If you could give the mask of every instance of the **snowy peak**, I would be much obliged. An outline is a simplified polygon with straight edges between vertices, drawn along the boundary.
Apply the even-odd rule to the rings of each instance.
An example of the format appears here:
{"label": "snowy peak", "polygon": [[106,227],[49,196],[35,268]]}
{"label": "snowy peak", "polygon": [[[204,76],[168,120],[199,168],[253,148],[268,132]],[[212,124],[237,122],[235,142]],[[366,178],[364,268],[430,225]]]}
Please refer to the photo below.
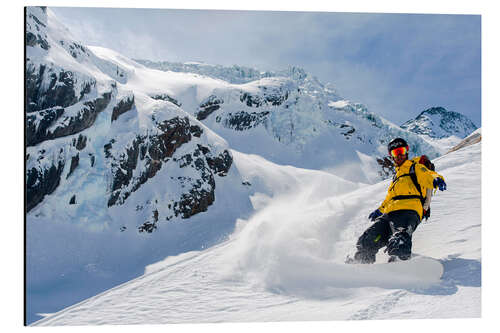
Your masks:
{"label": "snowy peak", "polygon": [[297,80],[304,80],[308,75],[304,69],[294,66],[289,66],[287,69],[279,71],[260,71],[255,68],[247,67],[238,65],[228,66],[217,65],[195,62],[186,62],[186,63],[162,61],[158,62],[140,59],[133,59],[137,62],[147,67],[163,71],[168,71],[184,73],[193,73],[219,79],[234,84],[242,84],[270,77],[288,77]]}
{"label": "snowy peak", "polygon": [[425,135],[436,139],[440,139],[452,136],[456,136],[463,139],[464,138],[477,129],[476,125],[469,119],[465,116],[457,112],[449,111],[442,107],[432,107],[422,112],[415,118],[404,123],[401,127],[417,134]]}

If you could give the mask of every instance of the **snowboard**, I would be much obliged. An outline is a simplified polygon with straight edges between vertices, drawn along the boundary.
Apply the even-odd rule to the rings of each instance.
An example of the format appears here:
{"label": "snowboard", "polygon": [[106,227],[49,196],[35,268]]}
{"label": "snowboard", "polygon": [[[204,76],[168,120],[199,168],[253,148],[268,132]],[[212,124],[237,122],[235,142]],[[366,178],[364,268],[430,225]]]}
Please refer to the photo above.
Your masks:
{"label": "snowboard", "polygon": [[411,258],[404,261],[397,259],[391,262],[384,261],[382,262],[376,262],[373,264],[363,264],[354,262],[350,262],[350,266],[352,266],[362,274],[368,274],[377,279],[386,279],[397,285],[430,285],[439,282],[444,272],[444,268],[442,264],[439,260],[425,256],[416,254],[412,254]]}

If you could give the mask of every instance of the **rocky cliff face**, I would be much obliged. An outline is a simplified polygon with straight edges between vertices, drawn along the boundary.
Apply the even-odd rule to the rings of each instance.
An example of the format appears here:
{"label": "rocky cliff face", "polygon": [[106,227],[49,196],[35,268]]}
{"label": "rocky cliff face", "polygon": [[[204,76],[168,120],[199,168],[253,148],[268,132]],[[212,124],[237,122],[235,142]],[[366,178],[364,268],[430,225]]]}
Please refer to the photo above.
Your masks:
{"label": "rocky cliff face", "polygon": [[[127,68],[97,56],[88,48],[71,39],[70,34],[60,33],[66,31],[45,8],[29,7],[27,11],[26,36],[26,88],[27,92],[26,117],[27,168],[26,172],[27,210],[40,217],[50,211],[73,215],[69,206],[93,209],[110,222],[114,220],[112,210],[116,208],[131,212],[129,223],[114,223],[121,231],[130,230],[131,224],[140,232],[152,232],[157,229],[159,222],[179,218],[185,219],[208,210],[216,199],[215,189],[219,178],[227,175],[232,165],[232,156],[224,142],[218,139],[214,141],[198,121],[182,110],[178,101],[166,94],[139,94],[138,101],[134,92],[123,87],[130,74]],[[200,106],[200,117],[208,116],[211,109],[222,101],[208,99],[205,106]],[[164,183],[164,188],[158,191],[158,182]],[[75,221],[82,218],[75,214]]]}

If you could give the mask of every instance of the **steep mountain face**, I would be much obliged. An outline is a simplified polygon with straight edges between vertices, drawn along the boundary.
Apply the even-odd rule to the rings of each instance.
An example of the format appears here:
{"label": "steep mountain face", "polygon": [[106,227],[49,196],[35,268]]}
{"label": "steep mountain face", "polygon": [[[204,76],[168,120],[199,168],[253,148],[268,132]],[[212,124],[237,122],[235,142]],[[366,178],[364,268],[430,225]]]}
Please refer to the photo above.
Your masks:
{"label": "steep mountain face", "polygon": [[[242,152],[257,154],[280,164],[289,164],[304,168],[329,170],[351,181],[372,182],[385,178],[390,175],[391,163],[386,160],[386,145],[393,138],[397,136],[405,138],[410,144],[413,154],[426,154],[432,157],[438,156],[441,152],[414,133],[405,130],[369,111],[364,105],[342,99],[331,86],[323,84],[300,68],[293,67],[277,72],[260,72],[254,69],[239,66],[227,67],[196,63],[183,64],[140,60],[146,66],[169,73],[196,73],[202,78],[215,78],[222,82],[237,83],[217,87],[193,104],[193,92],[172,96],[183,108],[227,140],[231,147]],[[352,165],[348,171],[340,167],[347,164]],[[166,89],[157,95],[168,95]]]}
{"label": "steep mountain face", "polygon": [[449,111],[442,107],[434,107],[423,111],[414,119],[408,121],[401,125],[401,127],[416,134],[425,135],[431,138],[438,139],[454,136],[458,137],[462,139],[466,137],[471,133],[477,129],[477,128],[473,122],[465,116],[457,112]]}
{"label": "steep mountain face", "polygon": [[[227,175],[232,164],[232,156],[225,142],[176,105],[174,100],[145,96],[124,86],[133,73],[128,69],[98,57],[88,48],[75,41],[67,30],[59,24],[51,12],[44,8],[30,7],[27,11],[26,40],[27,49],[26,76],[27,94],[26,117],[27,161],[27,210],[37,215],[44,215],[44,207],[40,207],[47,196],[58,190],[58,201],[45,203],[53,210],[67,213],[68,205],[84,205],[105,213],[112,207],[119,206],[135,215],[136,230],[151,232],[156,229],[157,221],[167,221],[176,217],[186,218],[207,210],[215,200],[215,189],[218,179]],[[134,205],[127,204],[128,199],[153,180],[163,170],[169,170],[170,176],[162,182],[168,190],[134,199]],[[117,226],[126,231],[127,226],[122,223]],[[105,214],[111,222],[115,219],[109,214]],[[93,182],[83,182],[84,178],[93,179]]]}

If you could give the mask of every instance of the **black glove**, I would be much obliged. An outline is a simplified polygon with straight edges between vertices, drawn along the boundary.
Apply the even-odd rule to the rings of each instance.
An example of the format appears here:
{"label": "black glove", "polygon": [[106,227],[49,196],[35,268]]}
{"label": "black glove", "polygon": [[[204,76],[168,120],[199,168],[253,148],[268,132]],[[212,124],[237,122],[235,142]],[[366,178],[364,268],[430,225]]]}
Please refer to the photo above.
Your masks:
{"label": "black glove", "polygon": [[377,210],[376,210],[369,214],[368,218],[372,221],[373,221],[383,214],[378,208]]}
{"label": "black glove", "polygon": [[442,178],[439,177],[434,179],[433,184],[434,188],[438,187],[440,191],[442,191],[446,190],[446,184]]}
{"label": "black glove", "polygon": [[430,206],[428,209],[423,211],[423,219],[424,217],[427,221],[430,216],[430,210],[431,212]]}

